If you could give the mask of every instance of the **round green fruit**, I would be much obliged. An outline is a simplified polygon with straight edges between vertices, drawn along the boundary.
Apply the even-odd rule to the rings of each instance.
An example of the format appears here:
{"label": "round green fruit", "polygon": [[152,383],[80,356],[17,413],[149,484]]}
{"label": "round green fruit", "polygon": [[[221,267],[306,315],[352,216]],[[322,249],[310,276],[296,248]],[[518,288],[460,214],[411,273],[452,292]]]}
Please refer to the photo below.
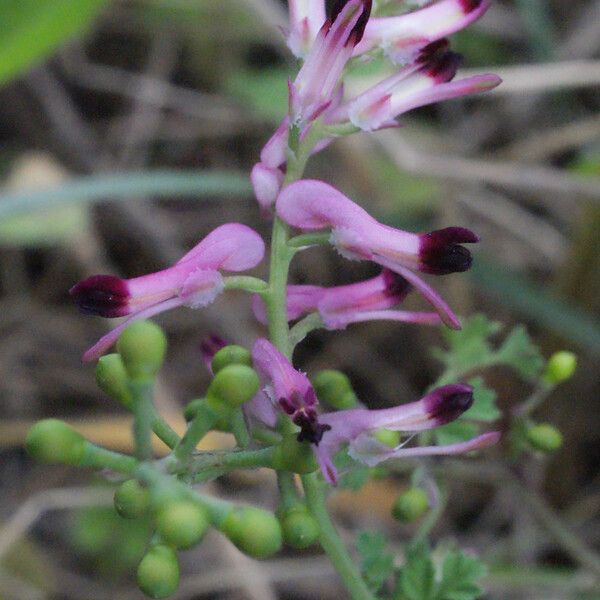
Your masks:
{"label": "round green fruit", "polygon": [[162,366],[165,356],[167,343],[165,334],[159,326],[150,321],[137,321],[128,326],[118,339],[117,348],[123,362],[127,374],[131,379],[138,380],[153,379]]}
{"label": "round green fruit", "polygon": [[249,556],[259,559],[268,557],[280,550],[282,543],[282,533],[280,524],[277,518],[270,512],[253,507],[239,507],[232,510],[221,524],[220,529],[236,547]]}
{"label": "round green fruit", "polygon": [[25,443],[28,453],[35,459],[43,463],[76,465],[80,464],[85,455],[87,442],[84,437],[64,422],[57,419],[47,419],[38,422],[28,432]]}
{"label": "round green fruit", "polygon": [[397,520],[408,523],[413,522],[420,518],[429,509],[429,502],[426,492],[420,488],[412,488],[397,497],[392,507],[392,514]]}
{"label": "round green fruit", "polygon": [[188,500],[181,500],[168,503],[159,510],[156,516],[156,524],[157,530],[165,542],[177,548],[184,549],[190,548],[201,541],[211,524],[208,512],[201,506]]}
{"label": "round green fruit", "polygon": [[239,364],[248,366],[252,366],[252,359],[250,351],[243,347],[238,345],[228,345],[218,351],[214,356],[212,360],[211,367],[214,374],[216,374],[224,368],[233,364]]}
{"label": "round green fruit", "polygon": [[150,495],[147,489],[141,485],[134,479],[123,482],[117,489],[114,496],[114,504],[116,512],[123,518],[132,519],[141,517],[147,513],[150,505]]}
{"label": "round green fruit", "polygon": [[137,570],[137,582],[140,589],[147,595],[152,598],[166,598],[175,592],[179,584],[179,578],[180,574],[178,561],[176,553],[171,547],[161,544],[157,544],[152,546],[141,560]]}

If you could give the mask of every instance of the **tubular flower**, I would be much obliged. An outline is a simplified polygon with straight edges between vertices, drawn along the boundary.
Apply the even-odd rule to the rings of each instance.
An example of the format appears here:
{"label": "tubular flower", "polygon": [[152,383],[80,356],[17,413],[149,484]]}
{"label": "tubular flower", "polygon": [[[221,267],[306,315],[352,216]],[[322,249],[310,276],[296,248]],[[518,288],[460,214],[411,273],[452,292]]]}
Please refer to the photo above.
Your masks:
{"label": "tubular flower", "polygon": [[307,55],[319,31],[326,19],[325,5],[324,0],[288,0],[289,14],[289,29],[286,36],[286,41],[289,48],[296,57],[303,58]]}
{"label": "tubular flower", "polygon": [[501,81],[498,76],[491,74],[480,75],[457,81],[453,81],[461,61],[461,56],[449,50],[448,40],[441,39],[422,48],[413,62],[396,73],[356,97],[328,112],[325,119],[328,124],[337,124],[349,122],[366,132],[397,125],[395,119],[410,110],[449,99],[487,91],[499,85]]}
{"label": "tubular flower", "polygon": [[331,103],[345,67],[356,45],[362,38],[371,11],[371,0],[336,0],[331,15],[323,24],[294,82],[290,84],[290,114],[293,121],[305,124],[317,118]]}
{"label": "tubular flower", "polygon": [[377,47],[381,48],[389,59],[395,63],[406,64],[412,62],[422,48],[429,44],[463,29],[481,17],[490,6],[489,0],[440,0],[439,2],[429,3],[421,9],[396,16],[382,17],[374,17],[369,20],[362,40],[354,49],[354,55],[361,55]]}
{"label": "tubular flower", "polygon": [[[354,409],[317,415],[318,401],[313,388],[305,374],[295,370],[288,360],[267,339],[258,339],[252,350],[254,364],[265,386],[262,397],[254,397],[252,411],[255,417],[261,412],[268,414],[267,408],[256,409],[262,404],[278,405],[300,428],[297,440],[311,443],[324,476],[331,483],[336,484],[337,473],[333,463],[333,456],[348,443],[350,456],[371,466],[392,458],[439,454],[453,454],[470,451],[496,443],[499,437],[498,433],[488,433],[461,444],[442,446],[405,448],[403,444],[396,448],[391,448],[377,441],[371,434],[382,428],[409,433],[413,433],[443,425],[457,418],[471,407],[473,400],[472,386],[461,384],[446,385],[434,390],[417,402],[380,410]],[[264,422],[272,427],[274,419],[270,418]]]}
{"label": "tubular flower", "polygon": [[412,269],[431,274],[440,275],[469,270],[472,260],[470,252],[461,243],[475,243],[480,239],[467,228],[452,227],[421,234],[412,233],[390,227],[378,222],[362,208],[333,187],[317,180],[301,180],[288,185],[279,195],[276,206],[278,215],[289,224],[303,230],[317,230],[331,228],[330,241],[345,258],[356,260],[371,260],[405,278],[436,309],[445,325],[459,330],[461,324],[448,305],[433,289],[414,273]]}
{"label": "tubular flower", "polygon": [[[386,268],[381,274],[368,280],[352,284],[332,287],[324,287],[308,285],[290,285],[287,289],[287,302],[288,320],[292,321],[317,310],[326,329],[342,329],[352,323],[374,320],[389,320],[434,325],[442,323],[437,313],[390,310],[405,299],[412,287],[405,278]],[[266,323],[266,315],[263,301],[258,295],[253,298],[253,308],[255,315],[260,322]]]}
{"label": "tubular flower", "polygon": [[128,319],[102,338],[84,354],[83,361],[90,361],[98,358],[116,341],[124,328],[132,321],[147,318],[179,306],[199,308],[209,304],[224,290],[224,281],[220,271],[242,271],[255,267],[264,257],[264,241],[254,230],[242,224],[230,223],[221,226],[214,230],[173,266],[158,272],[127,280],[111,275],[95,275],[80,282],[71,288],[70,293],[82,312],[111,318],[130,315]]}

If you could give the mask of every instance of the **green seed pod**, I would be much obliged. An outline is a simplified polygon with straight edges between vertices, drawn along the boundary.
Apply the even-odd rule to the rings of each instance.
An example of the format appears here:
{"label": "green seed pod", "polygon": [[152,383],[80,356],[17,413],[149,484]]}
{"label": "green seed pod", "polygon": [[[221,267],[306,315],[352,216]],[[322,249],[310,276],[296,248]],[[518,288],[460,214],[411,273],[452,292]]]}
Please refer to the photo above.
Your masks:
{"label": "green seed pod", "polygon": [[318,539],[320,534],[318,523],[303,504],[298,504],[285,511],[279,515],[284,540],[286,544],[296,549],[304,549],[314,544]]}
{"label": "green seed pod", "polygon": [[429,503],[427,495],[421,488],[411,488],[397,497],[392,507],[392,514],[396,520],[409,523],[413,522],[420,518],[429,508]]}
{"label": "green seed pod", "polygon": [[117,513],[122,517],[128,519],[135,519],[144,516],[147,512],[150,506],[150,495],[148,490],[144,487],[135,479],[124,481],[117,489],[114,496],[114,506]]}
{"label": "green seed pod", "polygon": [[120,355],[129,378],[136,380],[146,380],[154,378],[163,364],[167,344],[165,334],[159,326],[150,321],[137,321],[128,326],[121,335],[117,343],[117,349]]}
{"label": "green seed pod", "polygon": [[545,382],[552,385],[556,385],[565,381],[566,381],[572,377],[577,367],[577,358],[574,353],[566,351],[561,351],[553,354],[549,359],[547,363],[543,378]]}
{"label": "green seed pod", "polygon": [[341,410],[354,408],[360,405],[352,388],[350,381],[346,375],[340,371],[331,369],[320,371],[313,380],[313,385],[319,400],[336,409]]}
{"label": "green seed pod", "polygon": [[398,446],[400,442],[400,432],[387,429],[379,429],[374,432],[374,437],[381,443],[391,448],[394,448]]}
{"label": "green seed pod", "polygon": [[63,421],[55,419],[47,419],[38,422],[30,429],[27,435],[25,444],[28,452],[33,458],[43,463],[52,464],[63,464],[76,465],[80,464],[86,452],[87,440]]}
{"label": "green seed pod", "polygon": [[273,459],[273,467],[276,469],[289,471],[301,474],[305,474],[313,472],[318,469],[318,465],[310,443],[297,441],[297,434],[286,434],[274,450]]}
{"label": "green seed pod", "polygon": [[213,357],[211,365],[212,370],[215,375],[225,367],[234,364],[239,364],[248,366],[252,366],[252,359],[250,351],[243,347],[238,345],[228,345],[218,351]]}
{"label": "green seed pod", "polygon": [[552,452],[557,450],[562,446],[563,440],[561,432],[549,423],[544,423],[532,426],[527,431],[527,440],[532,447],[543,452]]}
{"label": "green seed pod", "polygon": [[137,570],[137,582],[140,589],[147,595],[152,598],[165,598],[175,592],[179,584],[179,566],[177,556],[175,552],[171,547],[161,544],[156,544],[151,547],[141,561]]}
{"label": "green seed pod", "polygon": [[224,367],[217,373],[211,382],[207,391],[207,397],[220,401],[231,407],[239,407],[254,396],[258,392],[260,385],[260,380],[255,370],[246,365],[233,364]]}
{"label": "green seed pod", "polygon": [[156,515],[156,524],[157,530],[166,543],[180,549],[187,549],[200,542],[211,524],[207,510],[196,503],[186,500],[181,500],[165,504]]}
{"label": "green seed pod", "polygon": [[96,367],[96,381],[101,390],[130,410],[132,409],[133,401],[128,385],[128,380],[127,373],[120,355],[116,353],[112,353],[101,357],[98,361]]}
{"label": "green seed pod", "polygon": [[221,524],[220,529],[236,547],[251,557],[259,559],[268,557],[280,550],[282,543],[282,532],[278,519],[271,512],[253,507],[237,507],[230,512]]}

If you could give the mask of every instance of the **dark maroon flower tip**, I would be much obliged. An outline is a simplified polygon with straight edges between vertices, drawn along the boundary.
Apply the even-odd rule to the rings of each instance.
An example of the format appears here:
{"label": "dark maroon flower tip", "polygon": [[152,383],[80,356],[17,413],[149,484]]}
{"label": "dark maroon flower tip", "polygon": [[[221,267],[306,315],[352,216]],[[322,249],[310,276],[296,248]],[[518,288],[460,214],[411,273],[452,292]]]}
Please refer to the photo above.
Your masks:
{"label": "dark maroon flower tip", "polygon": [[387,297],[394,298],[399,302],[405,299],[408,294],[412,289],[412,285],[402,276],[388,269],[383,269],[382,274],[384,279],[385,289],[384,293]]}
{"label": "dark maroon flower tip", "polygon": [[123,316],[130,313],[128,304],[130,296],[126,281],[112,275],[94,275],[78,283],[68,291],[82,312],[110,318]]}
{"label": "dark maroon flower tip", "polygon": [[459,0],[459,3],[464,13],[467,14],[475,10],[480,7],[484,0]]}
{"label": "dark maroon flower tip", "polygon": [[200,345],[200,351],[203,361],[209,370],[212,371],[211,365],[213,357],[219,350],[228,345],[224,339],[215,334],[211,334],[201,340]]}
{"label": "dark maroon flower tip", "polygon": [[430,418],[436,420],[438,425],[442,425],[450,422],[456,419],[469,409],[472,405],[474,400],[472,387],[465,384],[451,384],[434,389],[425,399],[426,403],[426,410]]}
{"label": "dark maroon flower tip", "polygon": [[[361,0],[362,8],[362,12],[358,20],[354,26],[348,40],[348,44],[357,45],[362,39],[371,12],[372,4],[372,0]],[[348,4],[349,0],[334,0],[330,7],[329,16],[329,20],[332,24],[347,4]]]}
{"label": "dark maroon flower tip", "polygon": [[462,61],[462,56],[449,50],[449,43],[447,39],[442,39],[431,43],[424,47],[420,52],[417,61],[422,64],[421,71],[432,79],[437,83],[444,83],[453,79]]}
{"label": "dark maroon flower tip", "polygon": [[464,243],[476,243],[480,240],[477,235],[468,229],[460,227],[450,227],[430,232],[421,236],[421,243],[419,255],[420,261],[420,270],[427,273],[438,275],[443,275],[458,272],[463,272],[469,269],[472,263],[472,257],[469,250],[459,244]]}
{"label": "dark maroon flower tip", "polygon": [[300,443],[306,441],[314,444],[318,446],[322,439],[324,434],[331,429],[330,425],[319,423],[316,413],[312,411],[301,410],[296,412],[292,419],[295,424],[299,426],[301,430],[297,435],[297,439]]}

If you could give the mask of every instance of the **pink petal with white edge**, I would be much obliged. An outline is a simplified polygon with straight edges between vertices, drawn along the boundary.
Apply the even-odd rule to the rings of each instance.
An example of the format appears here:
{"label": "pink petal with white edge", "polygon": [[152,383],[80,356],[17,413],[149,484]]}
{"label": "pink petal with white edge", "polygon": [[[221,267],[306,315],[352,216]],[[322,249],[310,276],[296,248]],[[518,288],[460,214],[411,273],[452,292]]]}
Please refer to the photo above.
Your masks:
{"label": "pink petal with white edge", "polygon": [[210,233],[197,245],[178,261],[177,265],[187,264],[193,260],[195,268],[203,268],[216,270],[241,271],[253,268],[263,259],[265,250],[264,242],[260,235],[248,226],[237,223],[229,223],[218,227]]}
{"label": "pink petal with white edge", "polygon": [[410,62],[422,47],[432,42],[450,35],[466,27],[478,19],[486,12],[490,5],[490,0],[442,0],[418,10],[397,16],[387,17],[371,18],[367,24],[362,41],[354,49],[354,56],[367,52],[377,46],[381,46],[391,60],[401,63]]}
{"label": "pink petal with white edge", "polygon": [[277,168],[272,168],[262,163],[257,163],[252,169],[250,177],[256,199],[263,210],[268,211],[272,208],[278,195],[282,185],[284,176],[281,170]]}

